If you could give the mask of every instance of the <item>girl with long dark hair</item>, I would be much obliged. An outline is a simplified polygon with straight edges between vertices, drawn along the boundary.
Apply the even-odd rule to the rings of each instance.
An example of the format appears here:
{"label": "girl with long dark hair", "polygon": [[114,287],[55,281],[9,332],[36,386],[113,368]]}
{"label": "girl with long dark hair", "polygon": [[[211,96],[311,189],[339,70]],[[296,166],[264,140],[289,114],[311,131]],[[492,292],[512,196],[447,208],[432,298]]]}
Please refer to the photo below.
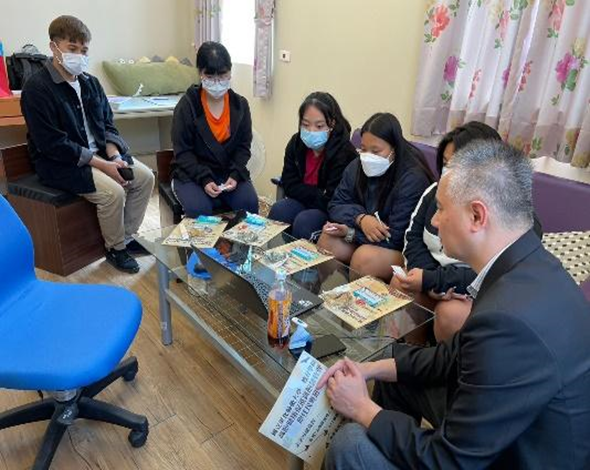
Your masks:
{"label": "girl with long dark hair", "polygon": [[421,152],[404,138],[399,120],[390,113],[376,113],[361,127],[361,157],[349,164],[329,206],[329,222],[324,227],[318,245],[333,253],[338,260],[350,264],[352,270],[361,275],[373,275],[389,282],[392,276],[391,265],[403,265],[402,251],[404,243],[404,233],[408,226],[411,215],[421,195],[433,180],[433,176],[425,164]]}

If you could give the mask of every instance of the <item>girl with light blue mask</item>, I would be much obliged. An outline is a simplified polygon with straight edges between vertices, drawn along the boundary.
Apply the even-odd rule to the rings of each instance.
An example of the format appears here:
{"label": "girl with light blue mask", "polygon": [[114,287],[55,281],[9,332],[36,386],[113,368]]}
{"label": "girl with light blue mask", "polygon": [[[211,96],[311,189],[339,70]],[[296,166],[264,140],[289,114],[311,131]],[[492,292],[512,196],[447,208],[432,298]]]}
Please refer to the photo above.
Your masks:
{"label": "girl with light blue mask", "polygon": [[343,115],[339,105],[331,94],[324,92],[314,92],[307,97],[299,108],[298,132],[292,136],[285,150],[284,165],[280,181],[287,197],[274,204],[269,215],[271,219],[282,221],[291,225],[291,233],[297,238],[314,239],[314,235],[318,235],[327,219],[327,207],[346,167],[357,155],[353,146],[350,142],[350,125]]}

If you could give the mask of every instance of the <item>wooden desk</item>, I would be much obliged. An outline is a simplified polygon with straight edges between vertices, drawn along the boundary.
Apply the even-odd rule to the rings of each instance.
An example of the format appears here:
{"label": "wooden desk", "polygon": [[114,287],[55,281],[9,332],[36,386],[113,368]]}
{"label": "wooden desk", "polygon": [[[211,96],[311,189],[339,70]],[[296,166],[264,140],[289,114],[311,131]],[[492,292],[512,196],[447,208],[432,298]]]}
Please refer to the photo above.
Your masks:
{"label": "wooden desk", "polygon": [[0,98],[0,127],[17,126],[23,126],[25,122],[21,112],[20,103],[20,96],[12,96],[8,97]]}
{"label": "wooden desk", "polygon": [[[134,151],[134,155],[139,156],[147,154],[152,155],[162,148],[167,148],[171,146],[170,139],[170,126],[169,122],[174,110],[174,106],[151,106],[147,103],[143,106],[113,110],[114,119],[117,121],[130,122],[137,119],[155,119],[158,128],[147,134],[143,131],[138,133],[144,138],[155,134],[157,136],[157,142],[150,143],[144,150],[142,145]],[[13,132],[11,128],[24,128],[26,124],[21,112],[20,105],[20,94],[15,96],[4,98],[0,98],[0,129],[6,129],[7,132]],[[0,183],[0,195],[4,191]],[[131,140],[132,147],[136,147]],[[131,133],[131,138],[136,134]],[[143,129],[147,126],[140,126]]]}
{"label": "wooden desk", "polygon": [[[0,98],[0,127],[15,126],[22,126],[26,124],[22,115],[20,104],[20,95],[15,95],[10,97]],[[113,110],[114,119],[158,118],[172,116],[174,108],[170,106],[166,107],[162,107],[153,105],[155,106],[146,106],[141,109],[117,110]]]}

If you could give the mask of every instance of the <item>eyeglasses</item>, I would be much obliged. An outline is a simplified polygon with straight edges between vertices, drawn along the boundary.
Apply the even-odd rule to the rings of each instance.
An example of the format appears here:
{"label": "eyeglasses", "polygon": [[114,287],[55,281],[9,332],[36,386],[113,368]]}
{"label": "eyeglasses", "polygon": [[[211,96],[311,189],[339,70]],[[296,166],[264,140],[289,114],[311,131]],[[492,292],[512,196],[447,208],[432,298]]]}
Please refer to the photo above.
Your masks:
{"label": "eyeglasses", "polygon": [[219,82],[231,79],[231,72],[226,72],[222,74],[204,74],[202,75],[202,79],[211,80],[209,81]]}

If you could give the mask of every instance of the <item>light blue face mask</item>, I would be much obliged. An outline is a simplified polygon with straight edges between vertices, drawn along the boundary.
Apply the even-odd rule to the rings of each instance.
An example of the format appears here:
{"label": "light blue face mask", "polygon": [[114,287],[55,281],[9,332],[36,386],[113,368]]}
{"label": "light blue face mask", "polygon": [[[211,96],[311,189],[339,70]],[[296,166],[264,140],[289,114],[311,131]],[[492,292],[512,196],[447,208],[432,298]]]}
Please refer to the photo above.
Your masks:
{"label": "light blue face mask", "polygon": [[302,127],[300,130],[300,137],[301,139],[307,147],[313,150],[317,150],[325,146],[329,137],[329,131],[309,131]]}

